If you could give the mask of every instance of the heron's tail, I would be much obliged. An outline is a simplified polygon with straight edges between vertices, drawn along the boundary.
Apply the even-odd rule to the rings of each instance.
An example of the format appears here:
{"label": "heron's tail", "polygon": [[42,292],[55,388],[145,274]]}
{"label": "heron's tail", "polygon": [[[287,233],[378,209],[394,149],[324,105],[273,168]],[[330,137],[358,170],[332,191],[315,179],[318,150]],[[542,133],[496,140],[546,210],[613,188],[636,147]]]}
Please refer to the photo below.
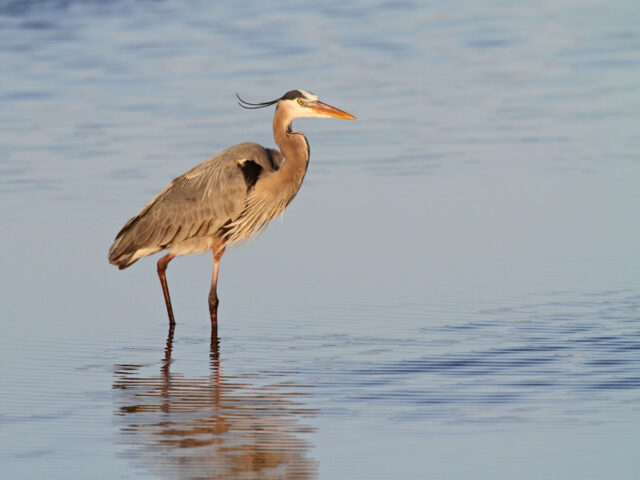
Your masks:
{"label": "heron's tail", "polygon": [[117,266],[121,270],[127,268],[141,258],[152,254],[163,249],[159,246],[148,246],[140,245],[140,238],[138,230],[135,228],[141,216],[137,216],[132,218],[126,223],[118,234],[109,250],[108,259],[110,263]]}
{"label": "heron's tail", "polygon": [[135,256],[135,252],[133,252],[119,248],[118,241],[116,240],[110,249],[108,257],[109,261],[112,265],[116,265],[120,270],[127,268],[138,260],[138,258],[134,258]]}

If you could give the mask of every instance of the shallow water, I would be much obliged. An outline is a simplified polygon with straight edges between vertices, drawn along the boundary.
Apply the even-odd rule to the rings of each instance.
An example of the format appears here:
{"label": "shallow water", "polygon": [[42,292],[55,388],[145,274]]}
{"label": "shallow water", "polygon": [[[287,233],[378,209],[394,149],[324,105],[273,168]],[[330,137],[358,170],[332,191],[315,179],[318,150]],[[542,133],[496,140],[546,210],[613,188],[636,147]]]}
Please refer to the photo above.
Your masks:
{"label": "shallow water", "polygon": [[[403,2],[265,6],[243,3],[218,8],[206,2],[0,2],[0,214],[5,252],[1,259],[0,455],[6,478],[506,478],[636,478],[640,442],[640,217],[640,29],[636,2],[469,3]],[[228,145],[249,140],[271,145],[271,111],[243,111],[235,105],[234,92],[256,102],[274,98],[293,88],[303,88],[356,115],[359,121],[300,120],[294,126],[308,134],[312,161],[301,192],[284,215],[257,240],[225,255],[221,265],[219,331],[211,337],[207,307],[211,262],[209,256],[180,258],[167,273],[178,324],[169,332],[153,257],[121,272],[106,263],[107,249],[120,226],[173,177]]]}

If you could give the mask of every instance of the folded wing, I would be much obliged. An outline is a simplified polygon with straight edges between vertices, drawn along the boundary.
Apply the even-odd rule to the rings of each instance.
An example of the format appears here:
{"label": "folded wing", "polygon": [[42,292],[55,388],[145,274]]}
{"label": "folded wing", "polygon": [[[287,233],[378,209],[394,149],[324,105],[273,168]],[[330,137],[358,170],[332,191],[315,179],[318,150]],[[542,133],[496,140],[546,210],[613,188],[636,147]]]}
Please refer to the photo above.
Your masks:
{"label": "folded wing", "polygon": [[123,269],[129,266],[140,258],[168,248],[174,254],[202,253],[225,241],[226,227],[238,219],[246,207],[248,195],[261,177],[278,170],[282,158],[277,151],[265,148],[255,143],[244,143],[230,148],[203,162],[174,180],[153,199],[134,217],[127,222],[118,234],[109,252],[109,262]]}

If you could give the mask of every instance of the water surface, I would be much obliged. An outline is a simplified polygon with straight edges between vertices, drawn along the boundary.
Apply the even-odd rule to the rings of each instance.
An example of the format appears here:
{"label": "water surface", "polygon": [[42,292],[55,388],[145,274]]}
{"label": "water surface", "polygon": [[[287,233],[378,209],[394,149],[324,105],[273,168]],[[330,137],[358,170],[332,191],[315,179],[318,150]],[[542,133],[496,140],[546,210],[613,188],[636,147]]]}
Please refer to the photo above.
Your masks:
{"label": "water surface", "polygon": [[[344,3],[213,6],[206,2],[122,2],[0,2],[0,214],[5,250],[0,262],[1,333],[0,454],[7,478],[145,478],[367,478],[483,478],[633,479],[640,466],[640,276],[640,181],[640,32],[636,2],[468,3],[414,2]],[[315,92],[324,101],[357,115],[359,121],[299,120],[293,127],[307,132],[312,159],[302,190],[283,217],[253,243],[226,253],[220,270],[220,330],[211,336],[207,306],[211,261],[209,255],[176,259],[167,273],[178,325],[169,332],[153,257],[121,272],[106,263],[106,253],[120,226],[173,177],[229,145],[249,140],[271,145],[271,110],[243,111],[234,102],[235,91],[251,101],[268,101],[295,87]]]}

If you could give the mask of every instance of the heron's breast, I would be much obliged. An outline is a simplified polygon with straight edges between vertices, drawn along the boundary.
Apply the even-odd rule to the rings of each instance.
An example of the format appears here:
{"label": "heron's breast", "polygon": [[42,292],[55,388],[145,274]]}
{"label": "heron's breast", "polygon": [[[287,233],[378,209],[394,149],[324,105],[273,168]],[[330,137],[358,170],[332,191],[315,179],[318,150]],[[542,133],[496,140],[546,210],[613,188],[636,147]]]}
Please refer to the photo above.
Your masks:
{"label": "heron's breast", "polygon": [[215,235],[209,235],[204,237],[198,237],[190,238],[180,242],[173,244],[168,247],[169,252],[177,256],[206,253],[214,248],[218,242]]}

